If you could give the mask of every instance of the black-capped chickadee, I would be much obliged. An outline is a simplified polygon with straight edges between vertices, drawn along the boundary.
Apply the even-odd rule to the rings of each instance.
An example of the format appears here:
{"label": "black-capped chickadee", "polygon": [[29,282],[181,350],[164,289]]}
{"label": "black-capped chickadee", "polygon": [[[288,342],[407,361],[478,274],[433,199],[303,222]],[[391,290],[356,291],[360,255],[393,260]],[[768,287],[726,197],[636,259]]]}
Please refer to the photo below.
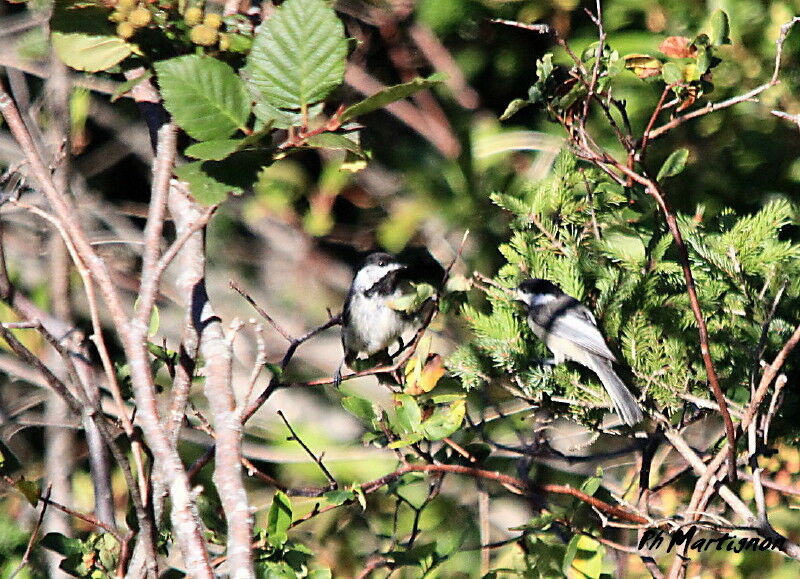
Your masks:
{"label": "black-capped chickadee", "polygon": [[552,353],[556,364],[572,360],[592,370],[598,377],[607,391],[618,414],[626,425],[633,426],[643,420],[643,415],[636,400],[625,385],[613,370],[612,363],[617,360],[606,344],[598,328],[593,314],[576,299],[566,294],[555,283],[542,279],[527,279],[517,287],[517,300],[526,303],[528,325],[536,336],[541,339]]}
{"label": "black-capped chickadee", "polygon": [[[356,274],[345,300],[342,316],[342,331],[341,335],[344,352],[343,363],[350,366],[359,355],[371,356],[383,350],[387,350],[396,341],[402,345],[401,335],[408,330],[417,328],[418,313],[408,313],[390,308],[391,301],[401,297],[409,290],[408,283],[403,274],[408,268],[390,254],[379,252],[370,254],[365,260]],[[338,386],[341,381],[341,363],[334,377],[334,384]]]}

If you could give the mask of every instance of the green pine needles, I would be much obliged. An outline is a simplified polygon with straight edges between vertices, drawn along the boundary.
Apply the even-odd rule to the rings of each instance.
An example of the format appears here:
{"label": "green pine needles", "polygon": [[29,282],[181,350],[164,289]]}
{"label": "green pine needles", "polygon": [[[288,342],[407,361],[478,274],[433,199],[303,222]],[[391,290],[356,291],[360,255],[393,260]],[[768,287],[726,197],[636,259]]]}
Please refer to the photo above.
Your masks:
{"label": "green pine needles", "polygon": [[[640,392],[647,406],[672,413],[686,404],[686,394],[711,399],[677,250],[653,200],[641,188],[616,185],[596,168],[580,166],[571,154],[561,153],[549,178],[531,185],[522,196],[493,193],[492,201],[511,215],[509,241],[498,248],[505,261],[494,280],[499,287],[485,286],[488,304],[469,304],[462,311],[474,334],[472,341],[458,349],[449,359],[449,367],[469,390],[491,382],[509,385],[536,401],[544,402],[546,393],[555,411],[589,423],[598,419],[608,402],[599,382],[591,372],[571,363],[550,369],[535,362],[550,355],[531,333],[511,294],[499,288],[514,288],[524,277],[542,277],[554,281],[567,293],[584,302],[595,313],[600,328],[619,360],[616,368],[622,378]],[[735,401],[748,400],[751,374],[763,352],[774,355],[793,330],[788,320],[797,318],[796,300],[800,289],[800,245],[781,239],[787,227],[796,222],[795,208],[784,199],[775,199],[750,216],[738,217],[728,210],[706,220],[700,211],[694,216],[680,216],[701,305],[708,326],[712,356],[728,397]],[[776,295],[783,294],[775,312],[771,314]]]}

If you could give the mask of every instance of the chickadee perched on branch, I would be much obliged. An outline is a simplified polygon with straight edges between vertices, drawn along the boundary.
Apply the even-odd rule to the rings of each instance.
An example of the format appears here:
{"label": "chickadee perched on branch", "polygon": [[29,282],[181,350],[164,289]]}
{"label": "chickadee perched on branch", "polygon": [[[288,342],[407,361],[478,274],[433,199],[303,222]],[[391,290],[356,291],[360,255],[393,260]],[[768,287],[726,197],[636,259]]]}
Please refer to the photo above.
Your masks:
{"label": "chickadee perched on branch", "polygon": [[[387,253],[378,252],[368,255],[358,270],[346,297],[342,314],[342,343],[344,351],[343,364],[351,366],[359,355],[370,356],[387,349],[396,341],[403,350],[402,337],[404,332],[418,329],[420,319],[425,308],[421,307],[417,311],[407,312],[392,308],[392,302],[408,294],[411,290],[407,274],[408,268],[393,256]],[[334,385],[340,385],[342,364],[341,363],[334,376]]]}
{"label": "chickadee perched on branch", "polygon": [[542,279],[528,279],[519,284],[516,298],[527,306],[527,322],[534,334],[543,341],[554,356],[554,363],[558,364],[568,360],[574,361],[592,370],[598,377],[607,391],[618,414],[626,425],[633,426],[643,420],[643,415],[636,400],[625,385],[613,370],[612,363],[617,360],[606,344],[598,328],[593,314],[576,299],[566,294],[552,282]]}

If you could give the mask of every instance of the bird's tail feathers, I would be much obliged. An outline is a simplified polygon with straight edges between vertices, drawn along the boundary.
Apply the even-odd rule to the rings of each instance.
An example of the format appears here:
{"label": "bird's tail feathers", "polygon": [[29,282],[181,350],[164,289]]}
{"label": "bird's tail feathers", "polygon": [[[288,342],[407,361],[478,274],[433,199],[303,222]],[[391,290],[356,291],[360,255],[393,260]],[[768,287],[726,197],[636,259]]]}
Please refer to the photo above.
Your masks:
{"label": "bird's tail feathers", "polygon": [[600,358],[596,356],[591,356],[591,369],[594,370],[604,386],[611,399],[617,413],[626,425],[633,426],[642,421],[644,417],[638,403],[627,387],[617,375],[613,369],[609,361]]}

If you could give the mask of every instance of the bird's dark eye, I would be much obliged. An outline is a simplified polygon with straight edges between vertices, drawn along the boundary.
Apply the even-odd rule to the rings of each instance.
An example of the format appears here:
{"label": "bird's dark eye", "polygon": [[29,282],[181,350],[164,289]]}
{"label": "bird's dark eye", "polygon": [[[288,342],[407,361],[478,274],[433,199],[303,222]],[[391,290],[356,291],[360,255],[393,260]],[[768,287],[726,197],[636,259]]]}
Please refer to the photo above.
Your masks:
{"label": "bird's dark eye", "polygon": [[387,262],[384,260],[380,260],[379,262],[379,266],[383,267],[387,265]]}

